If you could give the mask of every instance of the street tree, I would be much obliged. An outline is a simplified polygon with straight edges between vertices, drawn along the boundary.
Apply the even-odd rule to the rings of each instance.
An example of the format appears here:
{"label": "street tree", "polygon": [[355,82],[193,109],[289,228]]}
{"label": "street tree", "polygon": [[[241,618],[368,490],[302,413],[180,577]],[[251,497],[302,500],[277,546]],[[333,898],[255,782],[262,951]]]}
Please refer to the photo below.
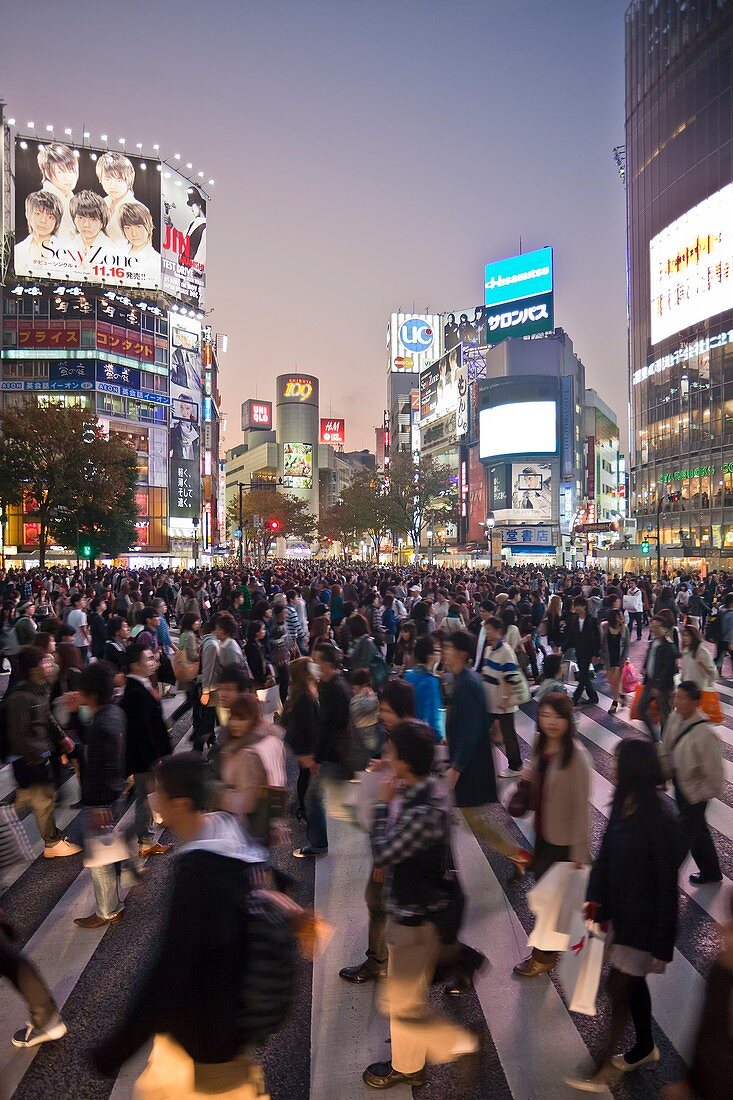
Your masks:
{"label": "street tree", "polygon": [[45,563],[49,534],[57,529],[64,532],[64,545],[72,546],[76,538],[76,520],[87,536],[96,535],[110,553],[130,545],[134,541],[135,491],[137,468],[134,450],[122,442],[105,438],[94,411],[53,402],[43,406],[29,402],[6,410],[0,415],[1,453],[0,495],[5,500],[22,501],[27,510],[34,512],[39,522],[39,554],[41,566]]}
{"label": "street tree", "polygon": [[344,550],[358,541],[360,533],[357,517],[353,509],[346,500],[341,499],[320,516],[318,524],[318,535],[321,542],[329,543],[334,541],[340,543]]}
{"label": "street tree", "polygon": [[455,494],[450,467],[437,463],[432,456],[415,456],[407,452],[399,452],[391,461],[389,473],[389,494],[392,504],[396,531],[407,533],[415,549],[420,545],[421,533],[431,516],[443,513],[447,519],[453,508],[452,499]]}
{"label": "street tree", "polygon": [[389,495],[387,481],[381,472],[362,469],[356,471],[349,486],[342,493],[341,500],[345,507],[353,516],[357,531],[366,535],[372,544],[375,556],[378,562],[382,544],[386,539],[388,532],[395,526],[396,518],[393,501]]}
{"label": "street tree", "polygon": [[[291,495],[282,493],[273,488],[253,490],[242,494],[241,528],[245,545],[254,548],[259,540],[264,556],[268,554],[272,544],[279,537],[290,537],[308,541],[312,538],[315,528],[315,519],[308,510],[306,503]],[[238,496],[230,504],[227,511],[230,531],[240,528],[240,514]],[[255,529],[255,517],[259,518],[259,527]],[[273,522],[277,524],[276,529],[272,527]]]}

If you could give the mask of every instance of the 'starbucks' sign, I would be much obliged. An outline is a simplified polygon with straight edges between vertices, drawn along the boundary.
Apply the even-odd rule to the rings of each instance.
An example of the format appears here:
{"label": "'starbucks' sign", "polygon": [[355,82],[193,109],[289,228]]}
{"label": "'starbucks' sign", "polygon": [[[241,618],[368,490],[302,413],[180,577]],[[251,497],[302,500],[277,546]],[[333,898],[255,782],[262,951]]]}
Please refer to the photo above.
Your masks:
{"label": "'starbucks' sign", "polygon": [[[700,477],[713,476],[718,468],[714,465],[709,465],[688,469],[678,470],[662,473],[659,480],[663,483],[668,483],[674,481],[682,481]],[[721,469],[723,474],[733,474],[733,461],[723,464]]]}

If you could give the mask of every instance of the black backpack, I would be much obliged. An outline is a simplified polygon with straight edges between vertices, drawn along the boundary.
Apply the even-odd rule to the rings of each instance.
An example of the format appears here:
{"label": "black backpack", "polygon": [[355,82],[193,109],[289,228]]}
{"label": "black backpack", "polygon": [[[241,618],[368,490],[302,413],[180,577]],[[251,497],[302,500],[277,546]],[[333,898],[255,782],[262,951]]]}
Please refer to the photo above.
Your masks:
{"label": "black backpack", "polygon": [[296,940],[283,910],[262,892],[255,891],[247,895],[243,907],[246,944],[245,961],[240,987],[241,1020],[245,1042],[257,1045],[263,1043],[281,1028],[288,1015],[292,1003],[297,955]]}

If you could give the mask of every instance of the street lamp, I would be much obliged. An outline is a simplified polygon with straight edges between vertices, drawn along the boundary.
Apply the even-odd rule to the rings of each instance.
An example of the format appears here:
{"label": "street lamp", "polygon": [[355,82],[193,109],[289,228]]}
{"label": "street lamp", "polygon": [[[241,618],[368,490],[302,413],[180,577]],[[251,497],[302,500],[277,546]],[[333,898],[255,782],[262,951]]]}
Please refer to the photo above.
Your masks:
{"label": "street lamp", "polygon": [[433,533],[432,529],[428,529],[427,532],[429,552],[429,562],[432,566],[433,560]]}
{"label": "street lamp", "polygon": [[657,581],[661,581],[661,549],[660,526],[660,515],[662,506],[665,502],[670,503],[677,503],[681,498],[681,493],[676,492],[674,493],[662,493],[659,497],[656,510],[656,535],[657,545],[656,549],[657,569]]}
{"label": "street lamp", "polygon": [[192,544],[192,554],[195,568],[197,566],[198,556],[198,529],[200,521],[198,516],[193,516],[192,522],[194,530]]}
{"label": "street lamp", "polygon": [[489,511],[487,514],[484,524],[488,542],[489,560],[489,569],[493,570],[493,532],[496,522],[493,512]]}

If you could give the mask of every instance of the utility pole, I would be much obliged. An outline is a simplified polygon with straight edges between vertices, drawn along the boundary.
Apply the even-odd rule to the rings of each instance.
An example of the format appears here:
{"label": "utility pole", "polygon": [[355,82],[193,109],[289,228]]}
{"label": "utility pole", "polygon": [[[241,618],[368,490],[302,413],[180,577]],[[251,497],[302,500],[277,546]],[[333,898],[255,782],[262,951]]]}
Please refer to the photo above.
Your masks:
{"label": "utility pole", "polygon": [[239,560],[240,568],[243,564],[243,498],[244,482],[240,481],[238,482],[239,504],[239,529],[240,533],[239,542]]}

